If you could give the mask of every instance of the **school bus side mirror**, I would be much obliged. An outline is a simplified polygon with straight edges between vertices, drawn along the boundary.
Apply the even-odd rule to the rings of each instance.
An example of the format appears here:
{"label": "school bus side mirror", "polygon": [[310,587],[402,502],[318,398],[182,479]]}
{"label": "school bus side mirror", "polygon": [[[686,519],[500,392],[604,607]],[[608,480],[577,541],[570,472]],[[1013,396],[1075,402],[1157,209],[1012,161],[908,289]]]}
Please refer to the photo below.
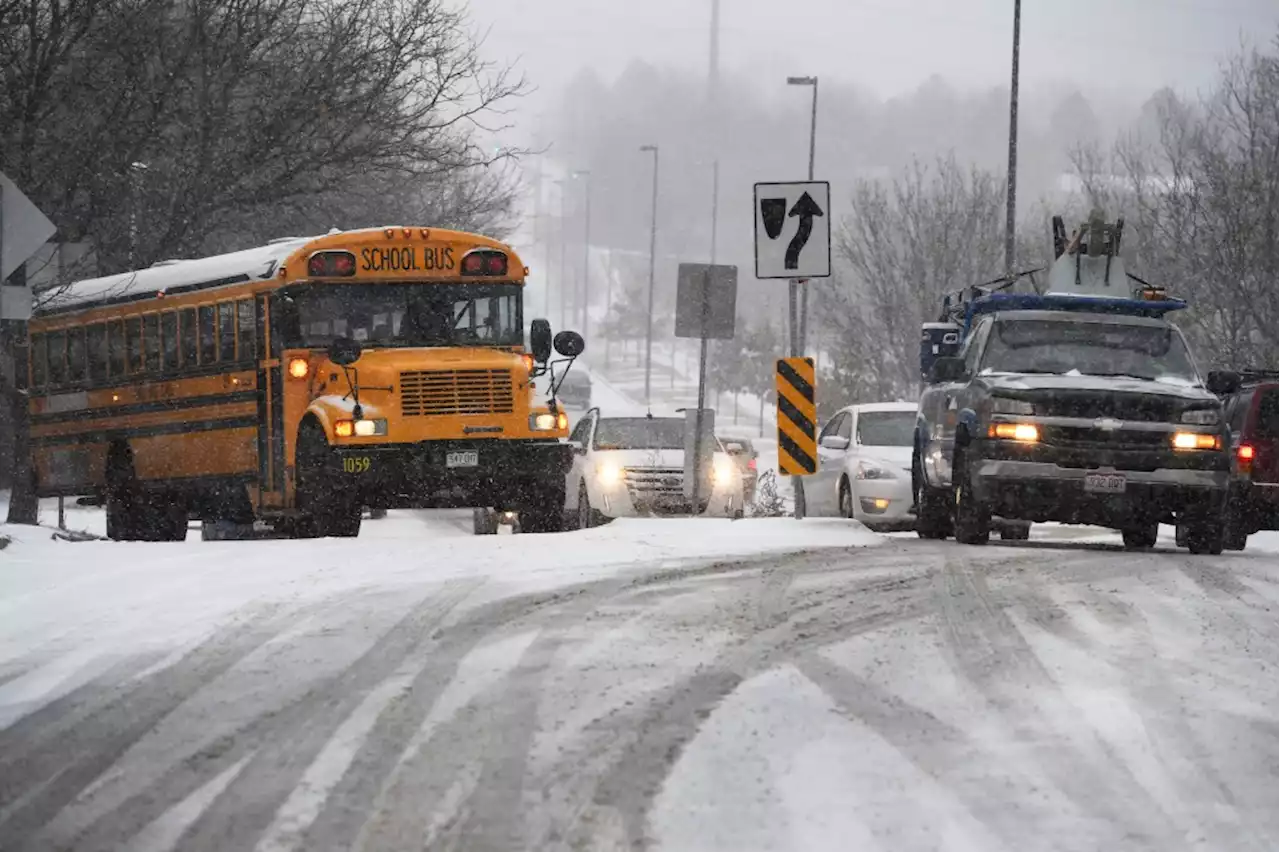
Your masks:
{"label": "school bus side mirror", "polygon": [[552,333],[550,323],[545,319],[535,319],[531,321],[530,332],[530,344],[531,352],[536,363],[543,364],[550,358],[552,350]]}
{"label": "school bus side mirror", "polygon": [[333,340],[328,347],[327,355],[330,361],[337,365],[345,367],[355,363],[361,357],[362,347],[359,341],[348,337],[340,337]]}
{"label": "school bus side mirror", "polygon": [[573,331],[562,331],[555,336],[554,341],[555,350],[563,357],[576,358],[585,350],[585,342],[581,335]]}

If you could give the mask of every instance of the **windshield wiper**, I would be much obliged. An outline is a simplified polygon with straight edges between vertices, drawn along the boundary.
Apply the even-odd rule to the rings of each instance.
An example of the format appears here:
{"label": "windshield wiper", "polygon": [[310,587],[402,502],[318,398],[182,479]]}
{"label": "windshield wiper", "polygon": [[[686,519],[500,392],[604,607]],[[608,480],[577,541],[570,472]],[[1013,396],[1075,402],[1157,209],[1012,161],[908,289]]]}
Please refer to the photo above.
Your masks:
{"label": "windshield wiper", "polygon": [[1113,378],[1131,378],[1146,381],[1155,381],[1157,377],[1124,372],[1115,372],[1103,373],[1091,372],[1081,374],[1086,376]]}

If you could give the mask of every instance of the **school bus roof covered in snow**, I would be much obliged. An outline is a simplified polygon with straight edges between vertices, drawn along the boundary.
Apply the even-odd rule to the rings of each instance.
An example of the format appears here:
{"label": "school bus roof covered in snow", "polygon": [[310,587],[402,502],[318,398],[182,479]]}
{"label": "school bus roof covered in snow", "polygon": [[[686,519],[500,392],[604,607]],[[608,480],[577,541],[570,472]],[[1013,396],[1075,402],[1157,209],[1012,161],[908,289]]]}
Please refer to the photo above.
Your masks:
{"label": "school bus roof covered in snow", "polygon": [[521,270],[520,260],[509,246],[487,237],[444,229],[394,227],[331,232],[322,236],[281,238],[259,247],[197,259],[165,260],[143,269],[77,281],[55,294],[37,309],[37,315],[65,313],[105,305],[150,299],[160,294],[172,295],[273,278],[295,254],[305,257],[318,250],[344,248],[386,240],[385,234],[391,230],[397,238],[406,231],[419,241],[466,243],[500,250],[508,254],[513,270]]}

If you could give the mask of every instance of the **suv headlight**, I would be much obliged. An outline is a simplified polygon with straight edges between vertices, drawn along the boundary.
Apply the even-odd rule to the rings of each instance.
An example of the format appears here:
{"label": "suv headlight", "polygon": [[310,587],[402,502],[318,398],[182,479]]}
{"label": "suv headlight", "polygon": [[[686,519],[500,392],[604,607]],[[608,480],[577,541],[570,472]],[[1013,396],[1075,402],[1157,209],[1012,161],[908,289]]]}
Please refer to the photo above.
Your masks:
{"label": "suv headlight", "polygon": [[992,413],[997,414],[1020,415],[1035,415],[1034,407],[1031,402],[1004,397],[994,396],[992,400]]}
{"label": "suv headlight", "polygon": [[1184,411],[1181,416],[1181,422],[1185,424],[1209,426],[1216,425],[1220,422],[1221,415],[1219,410],[1215,408],[1203,408]]}
{"label": "suv headlight", "polygon": [[889,468],[872,462],[864,461],[859,461],[856,470],[856,478],[862,480],[875,480],[892,479],[897,478],[895,473]]}

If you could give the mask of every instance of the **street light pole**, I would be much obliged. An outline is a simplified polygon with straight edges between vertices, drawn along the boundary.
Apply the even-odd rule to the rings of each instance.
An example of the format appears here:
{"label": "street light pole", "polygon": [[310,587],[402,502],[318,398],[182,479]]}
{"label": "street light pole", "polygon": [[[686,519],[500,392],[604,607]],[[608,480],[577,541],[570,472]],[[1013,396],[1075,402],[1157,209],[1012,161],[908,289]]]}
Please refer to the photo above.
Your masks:
{"label": "street light pole", "polygon": [[1014,270],[1016,202],[1017,143],[1019,58],[1020,42],[1020,16],[1021,0],[1014,0],[1014,21],[1012,53],[1010,117],[1008,153],[1007,198],[1005,246],[1005,266],[1007,275],[1012,275]]}
{"label": "street light pole", "polygon": [[587,307],[590,253],[591,195],[591,172],[587,170],[579,170],[574,172],[574,178],[580,177],[584,178],[585,209],[584,214],[584,237],[582,278],[580,284],[580,318],[583,337],[588,337],[588,312]]}
{"label": "street light pole", "polygon": [[[658,198],[659,150],[658,145],[643,145],[639,150],[653,153],[653,159],[650,242],[649,249],[649,279],[645,344],[645,372],[644,395],[646,410],[651,409],[651,364],[655,279],[656,219]],[[674,358],[672,368],[674,372]]]}
{"label": "street light pole", "polygon": [[[818,78],[814,76],[792,76],[787,78],[787,84],[792,85],[811,86],[812,88],[808,167],[808,181],[814,181],[816,141],[816,124],[818,89]],[[794,357],[802,354],[807,344],[807,328],[809,297],[809,282],[797,280],[795,285],[798,289],[799,302],[798,311],[798,343],[799,351],[793,352]]]}
{"label": "street light pole", "polygon": [[[806,345],[809,283],[802,284],[798,279],[792,279],[790,286],[791,350],[792,357],[802,357]],[[818,87],[818,78],[814,76],[789,76],[787,80],[788,85],[812,86],[811,119],[809,147],[808,178],[811,182],[814,176],[816,141],[816,122]],[[797,476],[792,478],[795,499],[794,514],[795,519],[804,519],[806,512],[806,504],[803,477]]]}

